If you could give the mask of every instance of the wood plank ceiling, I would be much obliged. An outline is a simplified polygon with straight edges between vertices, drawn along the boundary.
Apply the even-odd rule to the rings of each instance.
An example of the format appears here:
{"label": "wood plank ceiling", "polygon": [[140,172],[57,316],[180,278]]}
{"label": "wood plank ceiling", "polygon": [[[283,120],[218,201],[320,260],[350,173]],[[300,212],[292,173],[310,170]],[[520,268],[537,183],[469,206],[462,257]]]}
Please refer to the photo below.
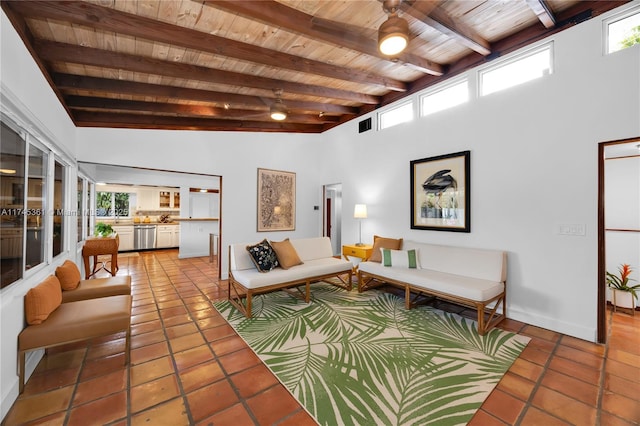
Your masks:
{"label": "wood plank ceiling", "polygon": [[[397,58],[383,57],[377,50],[377,28],[388,18],[379,0],[261,0],[257,1],[171,0],[4,1],[0,4],[76,126],[205,130],[319,133],[493,59],[618,6],[627,1],[520,0],[403,0],[400,15],[410,23],[409,47]],[[278,123],[269,117],[269,108],[280,97],[288,110],[287,120]]]}

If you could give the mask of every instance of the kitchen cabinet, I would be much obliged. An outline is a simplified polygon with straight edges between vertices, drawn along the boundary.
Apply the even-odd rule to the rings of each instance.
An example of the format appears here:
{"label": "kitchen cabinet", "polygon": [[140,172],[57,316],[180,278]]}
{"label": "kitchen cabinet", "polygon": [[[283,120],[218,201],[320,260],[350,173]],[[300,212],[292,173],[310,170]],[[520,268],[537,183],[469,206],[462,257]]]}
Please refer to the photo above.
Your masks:
{"label": "kitchen cabinet", "polygon": [[174,225],[174,230],[172,238],[172,247],[179,247],[180,243],[180,226],[178,225]]}
{"label": "kitchen cabinet", "polygon": [[23,233],[22,228],[16,227],[4,227],[0,235],[0,257],[3,259],[8,259],[21,258],[23,249]]}
{"label": "kitchen cabinet", "polygon": [[118,252],[129,251],[134,250],[134,229],[133,225],[113,225],[113,230],[118,234],[119,238],[119,245]]}
{"label": "kitchen cabinet", "polygon": [[156,210],[159,208],[159,191],[154,188],[139,188],[137,191],[137,210],[141,210],[145,211]]}
{"label": "kitchen cabinet", "polygon": [[148,211],[152,211],[174,209],[180,209],[180,193],[175,188],[155,187],[143,188],[137,188],[137,210]]}
{"label": "kitchen cabinet", "polygon": [[157,225],[157,241],[156,248],[164,248],[179,247],[179,225]]}
{"label": "kitchen cabinet", "polygon": [[170,208],[171,206],[171,192],[169,191],[160,191],[159,194],[159,208]]}

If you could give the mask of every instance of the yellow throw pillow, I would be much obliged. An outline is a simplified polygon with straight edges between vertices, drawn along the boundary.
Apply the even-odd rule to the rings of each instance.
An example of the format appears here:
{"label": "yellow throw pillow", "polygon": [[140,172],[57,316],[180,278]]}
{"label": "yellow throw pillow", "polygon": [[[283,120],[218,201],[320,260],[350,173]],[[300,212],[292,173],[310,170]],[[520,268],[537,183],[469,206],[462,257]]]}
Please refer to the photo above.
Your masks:
{"label": "yellow throw pillow", "polygon": [[73,290],[77,288],[80,282],[81,278],[80,271],[75,263],[67,259],[62,265],[56,268],[55,274],[58,279],[63,290]]}
{"label": "yellow throw pillow", "polygon": [[284,269],[288,269],[293,266],[299,265],[303,263],[299,257],[295,249],[288,238],[281,242],[277,242],[271,241],[270,244],[275,252],[278,260],[279,265]]}
{"label": "yellow throw pillow", "polygon": [[384,248],[393,250],[397,250],[401,249],[403,238],[397,239],[386,238],[374,235],[374,243],[371,256],[369,257],[368,261],[381,263],[382,259],[381,248]]}
{"label": "yellow throw pillow", "polygon": [[52,312],[61,305],[62,299],[62,292],[60,283],[57,277],[51,275],[35,287],[29,290],[25,296],[25,312],[26,320],[29,325],[33,325],[40,324],[47,319]]}

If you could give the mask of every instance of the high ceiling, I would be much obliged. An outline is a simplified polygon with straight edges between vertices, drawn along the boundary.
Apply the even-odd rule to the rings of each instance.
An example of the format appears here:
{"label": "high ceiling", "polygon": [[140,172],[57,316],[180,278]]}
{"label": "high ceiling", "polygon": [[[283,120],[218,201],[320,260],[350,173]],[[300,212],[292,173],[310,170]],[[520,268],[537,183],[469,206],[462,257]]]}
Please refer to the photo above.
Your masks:
{"label": "high ceiling", "polygon": [[[400,15],[409,22],[410,40],[408,48],[396,59],[384,57],[377,50],[377,28],[388,18],[379,0],[262,0],[258,1],[160,0],[99,0],[63,2],[47,1],[2,1],[2,7],[76,126],[101,127],[319,133],[490,60],[621,5],[628,1],[520,0],[403,0]],[[288,110],[287,120],[278,123],[270,118],[269,109],[279,96]]]}

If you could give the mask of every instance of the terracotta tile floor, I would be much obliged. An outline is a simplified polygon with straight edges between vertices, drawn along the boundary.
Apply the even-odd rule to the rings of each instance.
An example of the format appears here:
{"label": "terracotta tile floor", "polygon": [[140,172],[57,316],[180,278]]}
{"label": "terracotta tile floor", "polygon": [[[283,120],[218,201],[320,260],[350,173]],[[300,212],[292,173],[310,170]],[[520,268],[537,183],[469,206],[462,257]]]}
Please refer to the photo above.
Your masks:
{"label": "terracotta tile floor", "polygon": [[[124,366],[124,334],[53,349],[43,358],[4,421],[3,425],[101,425],[309,425],[316,424],[210,305],[210,300],[226,299],[226,284],[216,281],[217,265],[206,258],[178,259],[176,249],[142,253],[137,257],[120,257],[118,274],[131,274],[133,289],[131,365]],[[530,336],[531,342],[487,399],[470,424],[475,425],[640,425],[640,315],[609,312],[609,345],[598,345],[511,320],[504,321],[500,327]]]}

